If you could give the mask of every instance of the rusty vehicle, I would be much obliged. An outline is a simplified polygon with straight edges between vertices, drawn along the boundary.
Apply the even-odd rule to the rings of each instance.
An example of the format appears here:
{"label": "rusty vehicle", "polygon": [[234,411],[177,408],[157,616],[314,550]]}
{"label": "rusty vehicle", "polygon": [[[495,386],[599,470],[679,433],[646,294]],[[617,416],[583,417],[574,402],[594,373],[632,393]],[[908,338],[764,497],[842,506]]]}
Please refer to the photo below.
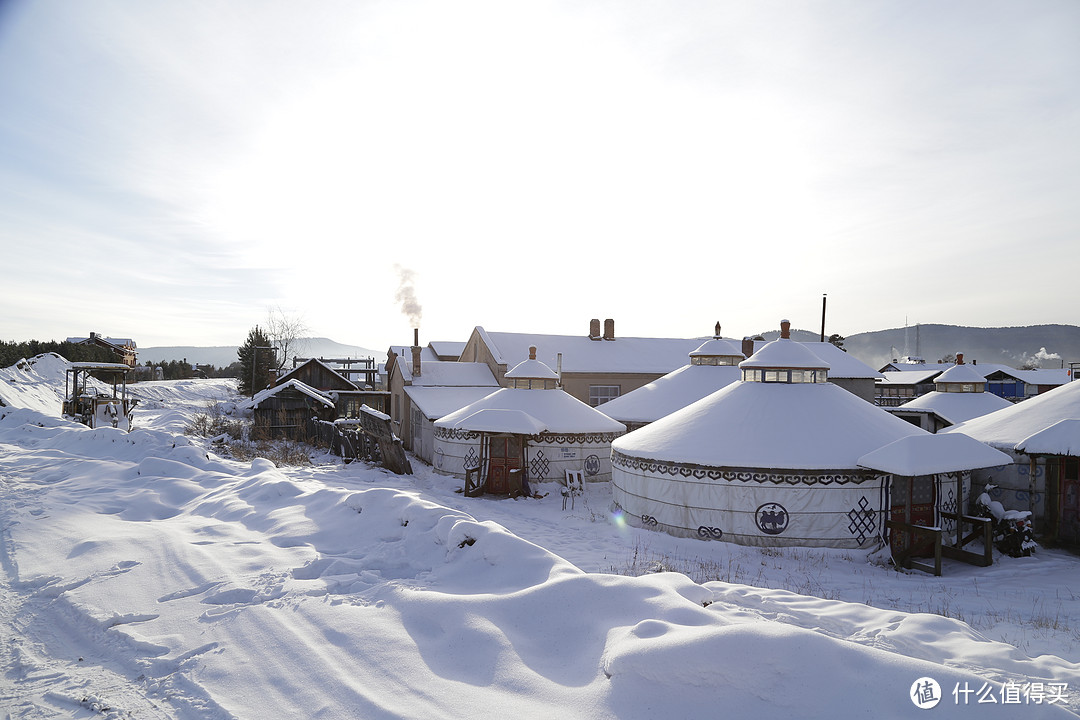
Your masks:
{"label": "rusty vehicle", "polygon": [[128,431],[132,430],[132,414],[138,400],[129,397],[127,389],[127,375],[133,368],[123,363],[106,363],[76,362],[67,367],[65,381],[65,397],[62,407],[62,413],[65,418],[80,422],[92,428],[113,427]]}

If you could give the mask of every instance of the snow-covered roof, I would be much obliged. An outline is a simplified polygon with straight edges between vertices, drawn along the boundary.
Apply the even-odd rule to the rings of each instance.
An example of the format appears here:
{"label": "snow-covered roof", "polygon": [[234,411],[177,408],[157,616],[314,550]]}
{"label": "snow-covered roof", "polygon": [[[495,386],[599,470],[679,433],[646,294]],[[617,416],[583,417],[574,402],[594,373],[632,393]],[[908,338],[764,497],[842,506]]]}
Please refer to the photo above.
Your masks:
{"label": "snow-covered roof", "polygon": [[883,375],[849,353],[828,342],[803,342],[802,344],[813,352],[830,367],[828,372],[829,378],[840,379],[878,378]]}
{"label": "snow-covered roof", "polygon": [[462,387],[469,386],[498,388],[499,384],[488,366],[482,363],[429,360],[421,361],[421,376],[413,376],[411,360],[402,357],[396,365],[404,381],[414,386],[453,386]]}
{"label": "snow-covered roof", "polygon": [[940,370],[905,370],[903,371],[890,371],[877,374],[877,384],[882,385],[916,385],[926,383],[940,373]]}
{"label": "snow-covered roof", "polygon": [[690,357],[744,357],[741,347],[736,341],[724,338],[713,338],[703,343],[696,349],[690,353]]}
{"label": "snow-covered roof", "polygon": [[[1070,371],[1067,369],[1044,369],[1020,370],[1009,368],[1003,368],[1002,372],[1015,378],[1029,385],[1062,385],[1071,381]],[[986,375],[992,374],[987,371]]]}
{"label": "snow-covered roof", "polygon": [[481,335],[497,363],[511,367],[528,358],[530,345],[539,348],[538,359],[551,368],[557,368],[559,352],[562,356],[562,373],[649,373],[664,374],[684,365],[689,354],[701,345],[704,339],[618,337],[614,340],[593,340],[584,335],[578,336],[496,332],[489,332],[478,326],[475,331]]}
{"label": "snow-covered roof", "polygon": [[[828,342],[813,341],[807,342],[794,341],[810,350],[829,366],[828,377],[840,379],[880,378],[884,375],[849,353]],[[756,340],[754,344],[754,353],[758,352],[771,341]]]}
{"label": "snow-covered roof", "polygon": [[551,433],[617,433],[625,431],[625,426],[577,399],[560,389],[549,390],[535,389],[502,388],[475,402],[436,421],[436,427],[453,428],[458,421],[479,410],[489,409],[519,410],[539,420]]}
{"label": "snow-covered roof", "polygon": [[957,424],[1012,406],[1011,402],[994,394],[985,392],[961,393],[932,391],[897,407],[896,410],[925,410],[934,412],[950,423]]}
{"label": "snow-covered roof", "polygon": [[766,344],[758,350],[750,357],[739,364],[739,368],[779,368],[802,369],[829,369],[829,364],[823,360],[804,344],[794,341],[789,338],[780,338]]}
{"label": "snow-covered roof", "polygon": [[1032,455],[1042,454],[1080,456],[1080,419],[1068,418],[1057,422],[1045,429],[1030,435],[1015,446],[1016,451]]}
{"label": "snow-covered roof", "polygon": [[915,363],[895,361],[887,364],[881,368],[881,373],[895,372],[918,371],[927,371],[942,372],[952,367],[955,363],[929,363],[923,362]]}
{"label": "snow-covered roof", "polygon": [[935,383],[976,383],[981,384],[985,382],[985,375],[973,366],[966,364],[957,364],[935,377]]}
{"label": "snow-covered roof", "polygon": [[598,406],[598,410],[616,420],[627,423],[650,423],[683,408],[740,379],[742,371],[736,366],[686,365],[628,393]]}
{"label": "snow-covered roof", "polygon": [[442,360],[449,358],[457,360],[465,349],[465,343],[454,340],[432,340],[429,344],[433,352]]}
{"label": "snow-covered roof", "polygon": [[121,347],[136,347],[135,340],[128,338],[111,338],[99,336],[93,338],[87,337],[70,337],[66,338],[66,342],[76,344],[85,343],[92,339],[101,340],[107,343]]}
{"label": "snow-covered roof", "polygon": [[542,422],[526,412],[517,409],[483,408],[455,421],[452,426],[454,429],[483,432],[509,433],[527,435],[536,435],[548,430],[547,426]]}
{"label": "snow-covered roof", "polygon": [[948,428],[942,432],[961,432],[999,449],[1012,449],[1020,442],[1062,420],[1080,418],[1080,381],[1074,381],[1011,406]]}
{"label": "snow-covered roof", "polygon": [[831,383],[763,383],[739,381],[613,442],[613,449],[643,458],[717,467],[728,467],[827,470],[856,469],[862,456],[900,438],[927,432]]}
{"label": "snow-covered roof", "polygon": [[242,409],[257,409],[261,402],[287,389],[292,388],[329,407],[334,407],[334,402],[328,395],[296,379],[292,379],[286,382],[256,393],[252,398],[241,405]]}
{"label": "snow-covered roof", "polygon": [[505,377],[513,379],[548,379],[557,380],[558,376],[548,365],[534,358],[530,358],[519,363],[505,373]]}
{"label": "snow-covered roof", "polygon": [[919,476],[994,467],[1011,463],[1009,456],[984,444],[962,434],[922,434],[901,438],[859,458],[858,463],[861,467],[902,476]]}
{"label": "snow-covered roof", "polygon": [[414,406],[429,420],[436,420],[483,398],[496,391],[497,387],[414,386],[405,386],[404,390]]}

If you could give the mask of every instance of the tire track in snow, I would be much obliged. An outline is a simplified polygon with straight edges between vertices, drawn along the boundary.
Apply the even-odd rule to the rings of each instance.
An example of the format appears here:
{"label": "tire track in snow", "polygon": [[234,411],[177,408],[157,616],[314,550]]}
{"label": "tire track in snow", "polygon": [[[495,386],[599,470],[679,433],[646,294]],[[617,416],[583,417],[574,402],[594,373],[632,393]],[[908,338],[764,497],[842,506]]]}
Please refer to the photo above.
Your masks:
{"label": "tire track in snow", "polygon": [[[231,719],[231,715],[216,705],[200,687],[175,671],[158,678],[150,677],[140,668],[147,662],[125,637],[109,632],[109,627],[147,620],[141,616],[117,616],[104,622],[89,617],[64,597],[68,587],[56,583],[54,578],[20,579],[16,549],[10,530],[19,523],[32,520],[41,489],[0,471],[0,639],[0,716],[29,720],[42,720],[55,717],[161,720]],[[125,572],[132,567],[119,565],[109,573]],[[94,577],[74,583],[80,586]]]}

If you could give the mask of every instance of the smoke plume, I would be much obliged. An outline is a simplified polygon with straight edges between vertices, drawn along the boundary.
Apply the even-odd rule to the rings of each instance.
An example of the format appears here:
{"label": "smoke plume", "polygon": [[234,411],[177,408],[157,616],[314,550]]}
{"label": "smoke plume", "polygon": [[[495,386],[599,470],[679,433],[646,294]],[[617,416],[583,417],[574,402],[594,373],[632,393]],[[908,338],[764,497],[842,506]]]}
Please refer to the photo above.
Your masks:
{"label": "smoke plume", "polygon": [[408,319],[411,327],[418,328],[421,320],[422,308],[416,297],[413,281],[416,272],[395,263],[394,268],[398,276],[398,287],[395,297],[400,304],[401,311]]}

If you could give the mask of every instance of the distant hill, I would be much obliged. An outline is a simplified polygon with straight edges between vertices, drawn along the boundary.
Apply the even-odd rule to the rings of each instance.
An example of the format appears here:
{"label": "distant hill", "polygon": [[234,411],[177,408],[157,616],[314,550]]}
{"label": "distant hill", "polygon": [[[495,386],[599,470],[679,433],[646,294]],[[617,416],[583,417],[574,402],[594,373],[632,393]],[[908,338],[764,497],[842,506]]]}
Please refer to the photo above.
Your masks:
{"label": "distant hill", "polygon": [[[862,333],[845,336],[844,349],[876,370],[905,354],[922,357],[926,362],[936,362],[950,354],[963,353],[966,361],[1003,364],[1019,369],[1029,358],[1038,357],[1042,368],[1059,368],[1080,360],[1080,327],[1071,325],[1042,325],[1019,327],[985,328],[930,324]],[[799,340],[818,340],[821,334],[805,331],[792,331],[793,338]],[[762,336],[773,340],[779,332],[773,331]]]}
{"label": "distant hill", "polygon": [[[186,359],[190,364],[211,364],[217,367],[225,367],[236,361],[238,346],[164,346],[139,348],[139,362],[157,362]],[[386,350],[378,351],[358,346],[341,344],[327,338],[306,338],[299,344],[297,354],[302,357],[346,358],[375,357],[377,362],[385,362]]]}

